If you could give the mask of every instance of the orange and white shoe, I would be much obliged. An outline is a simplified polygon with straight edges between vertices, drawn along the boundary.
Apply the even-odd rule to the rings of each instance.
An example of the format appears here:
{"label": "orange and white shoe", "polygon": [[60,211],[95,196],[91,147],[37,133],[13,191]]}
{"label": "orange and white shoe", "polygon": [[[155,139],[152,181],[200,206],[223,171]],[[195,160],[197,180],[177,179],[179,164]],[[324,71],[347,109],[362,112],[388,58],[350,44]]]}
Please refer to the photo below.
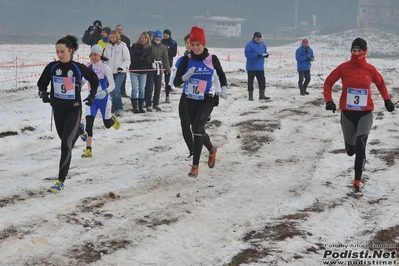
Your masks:
{"label": "orange and white shoe", "polygon": [[216,159],[217,148],[216,147],[212,147],[214,148],[209,152],[208,163],[209,168],[214,168]]}
{"label": "orange and white shoe", "polygon": [[188,174],[188,176],[193,178],[197,178],[198,174],[198,166],[194,165],[189,165],[191,166],[191,170]]}

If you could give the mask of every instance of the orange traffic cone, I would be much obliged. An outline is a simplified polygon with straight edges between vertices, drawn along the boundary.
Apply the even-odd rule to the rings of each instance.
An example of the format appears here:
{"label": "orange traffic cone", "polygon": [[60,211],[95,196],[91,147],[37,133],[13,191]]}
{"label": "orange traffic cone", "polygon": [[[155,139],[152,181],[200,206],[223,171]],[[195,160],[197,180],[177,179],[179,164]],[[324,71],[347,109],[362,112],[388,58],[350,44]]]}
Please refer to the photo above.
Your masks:
{"label": "orange traffic cone", "polygon": [[230,54],[228,54],[227,61],[231,61]]}

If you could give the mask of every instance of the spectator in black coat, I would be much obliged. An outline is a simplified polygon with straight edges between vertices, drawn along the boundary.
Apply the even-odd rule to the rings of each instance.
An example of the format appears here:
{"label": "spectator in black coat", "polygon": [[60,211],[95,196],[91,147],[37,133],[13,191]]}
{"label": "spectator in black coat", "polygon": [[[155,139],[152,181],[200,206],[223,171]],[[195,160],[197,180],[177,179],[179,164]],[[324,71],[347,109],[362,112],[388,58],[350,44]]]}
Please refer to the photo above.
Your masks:
{"label": "spectator in black coat", "polygon": [[[173,65],[173,59],[177,54],[177,42],[171,38],[171,32],[168,28],[163,31],[163,38],[161,42],[165,45],[167,46],[168,55],[170,67],[170,69]],[[170,103],[169,96],[171,90],[171,86],[169,84],[170,77],[170,73],[166,74],[165,72],[165,88],[166,96],[165,101],[166,103]]]}
{"label": "spectator in black coat", "polygon": [[131,62],[129,70],[132,89],[131,96],[131,100],[133,109],[133,113],[145,113],[144,107],[145,97],[145,90],[147,78],[147,70],[152,68],[152,59],[151,40],[147,32],[142,32],[137,40],[130,48],[130,54]]}
{"label": "spectator in black coat", "polygon": [[96,20],[92,23],[94,24],[88,28],[84,33],[84,34],[82,38],[82,42],[88,45],[93,46],[93,45],[98,43],[98,42],[101,38],[102,27],[102,23],[100,20]]}
{"label": "spectator in black coat", "polygon": [[129,47],[131,46],[131,42],[129,38],[125,35],[124,34],[124,29],[123,25],[119,24],[116,27],[116,31],[120,34],[121,38],[121,41],[125,42],[125,44]]}

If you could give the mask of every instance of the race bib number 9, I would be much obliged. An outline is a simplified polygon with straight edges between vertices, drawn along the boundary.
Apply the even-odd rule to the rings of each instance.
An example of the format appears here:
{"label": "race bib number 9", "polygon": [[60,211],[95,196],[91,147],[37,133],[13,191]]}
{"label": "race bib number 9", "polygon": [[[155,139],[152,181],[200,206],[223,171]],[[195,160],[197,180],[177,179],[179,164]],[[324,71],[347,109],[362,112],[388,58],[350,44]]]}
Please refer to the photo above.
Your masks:
{"label": "race bib number 9", "polygon": [[204,99],[204,93],[206,89],[207,83],[207,81],[191,78],[188,80],[187,87],[187,97],[193,99],[197,100],[201,100]]}
{"label": "race bib number 9", "polygon": [[56,98],[63,99],[75,99],[75,78],[73,77],[53,77],[54,95]]}
{"label": "race bib number 9", "polygon": [[346,100],[347,100],[346,104],[346,108],[348,109],[357,110],[363,110],[367,105],[368,95],[368,91],[367,89],[349,88],[348,88],[347,92],[347,96]]}

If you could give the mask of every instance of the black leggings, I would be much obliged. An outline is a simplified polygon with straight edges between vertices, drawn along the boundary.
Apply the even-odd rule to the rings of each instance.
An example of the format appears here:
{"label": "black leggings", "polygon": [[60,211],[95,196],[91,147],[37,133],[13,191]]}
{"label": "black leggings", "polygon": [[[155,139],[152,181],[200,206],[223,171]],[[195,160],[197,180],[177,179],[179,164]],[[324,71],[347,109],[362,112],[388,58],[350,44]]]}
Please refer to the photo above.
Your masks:
{"label": "black leggings", "polygon": [[61,140],[61,155],[59,167],[59,173],[58,180],[64,182],[68,173],[70,165],[72,153],[71,151],[79,136],[79,126],[81,122],[82,109],[70,110],[61,110],[53,107],[55,125],[58,135]]}
{"label": "black leggings", "polygon": [[[90,115],[91,116],[86,116],[86,131],[89,137],[93,137],[93,128],[95,117]],[[104,126],[108,129],[114,125],[114,121],[112,117],[109,119],[103,119]]]}
{"label": "black leggings", "polygon": [[179,110],[180,126],[181,124],[182,133],[183,137],[188,149],[190,154],[193,152],[193,139],[190,122],[189,117],[187,113],[185,104],[186,102],[186,94],[182,93],[180,98],[178,110]]}
{"label": "black leggings", "polygon": [[346,152],[349,156],[353,156],[355,153],[355,162],[354,167],[355,175],[355,179],[360,181],[366,160],[366,146],[369,132],[371,128],[373,121],[373,116],[371,111],[359,112],[345,111],[341,111],[341,125],[344,137]]}
{"label": "black leggings", "polygon": [[193,165],[199,165],[200,156],[202,151],[202,146],[205,145],[209,152],[214,148],[210,140],[209,135],[205,131],[205,125],[208,119],[213,110],[214,105],[212,95],[205,95],[205,100],[194,100],[186,97],[186,110],[192,127],[192,131],[194,136],[193,147]]}

